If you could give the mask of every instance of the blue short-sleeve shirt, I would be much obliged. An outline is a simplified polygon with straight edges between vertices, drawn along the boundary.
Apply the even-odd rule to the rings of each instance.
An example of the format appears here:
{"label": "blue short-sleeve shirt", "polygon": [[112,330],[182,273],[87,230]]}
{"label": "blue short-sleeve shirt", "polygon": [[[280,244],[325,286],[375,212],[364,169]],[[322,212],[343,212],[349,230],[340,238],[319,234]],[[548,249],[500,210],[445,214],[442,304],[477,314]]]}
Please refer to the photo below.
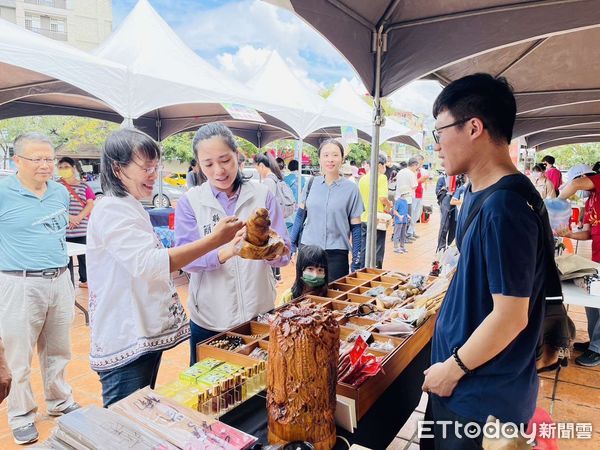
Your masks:
{"label": "blue short-sleeve shirt", "polygon": [[[451,356],[454,347],[461,347],[493,309],[493,294],[529,298],[529,320],[525,329],[498,355],[460,380],[451,396],[439,399],[453,412],[466,418],[482,422],[491,414],[503,422],[527,423],[534,413],[538,390],[538,379],[535,363],[535,353],[543,319],[543,289],[544,271],[543,230],[541,220],[520,194],[505,190],[498,190],[489,197],[463,237],[458,267],[438,315],[433,339],[432,363],[442,362]],[[472,204],[485,190],[474,193],[467,189],[456,232],[461,232]]]}
{"label": "blue short-sleeve shirt", "polygon": [[65,187],[58,183],[50,180],[46,191],[40,199],[24,187],[15,174],[0,181],[0,270],[40,270],[67,266],[68,260],[66,242],[66,231],[68,223],[69,194]]}
{"label": "blue short-sleeve shirt", "polygon": [[307,199],[306,195],[307,188],[303,191],[302,202],[305,206],[307,215],[300,244],[309,245],[316,245],[327,250],[351,250],[350,239],[350,219],[359,218],[364,210],[363,203],[357,185],[342,177],[328,186],[323,176],[316,176],[314,180]]}

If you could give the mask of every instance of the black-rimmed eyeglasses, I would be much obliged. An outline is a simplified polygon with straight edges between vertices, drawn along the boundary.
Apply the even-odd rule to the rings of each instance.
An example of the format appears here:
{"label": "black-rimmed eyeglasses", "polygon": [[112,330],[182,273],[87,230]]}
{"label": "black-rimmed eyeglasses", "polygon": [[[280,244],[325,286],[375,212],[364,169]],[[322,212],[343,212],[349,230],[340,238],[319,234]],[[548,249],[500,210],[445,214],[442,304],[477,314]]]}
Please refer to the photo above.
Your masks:
{"label": "black-rimmed eyeglasses", "polygon": [[462,124],[470,120],[470,118],[465,118],[460,120],[459,120],[448,125],[443,126],[439,128],[432,130],[432,134],[435,142],[438,143],[440,142],[440,136],[439,131]]}

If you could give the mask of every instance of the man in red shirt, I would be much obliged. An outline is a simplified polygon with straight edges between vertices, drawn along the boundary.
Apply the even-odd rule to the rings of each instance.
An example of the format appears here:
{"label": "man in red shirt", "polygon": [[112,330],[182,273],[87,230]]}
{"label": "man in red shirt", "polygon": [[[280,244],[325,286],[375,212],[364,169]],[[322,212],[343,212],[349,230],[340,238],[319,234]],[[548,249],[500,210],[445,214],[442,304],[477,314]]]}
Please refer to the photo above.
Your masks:
{"label": "man in red shirt", "polygon": [[[584,226],[582,231],[572,232],[568,230],[559,230],[559,235],[578,240],[592,240],[592,261],[600,263],[600,174],[596,174],[587,166],[581,164],[572,168],[567,175],[567,183],[558,197],[566,200],[578,191],[587,191],[591,194],[585,204]],[[585,352],[575,360],[577,364],[589,367],[600,365],[600,309],[585,307],[588,321],[588,333],[591,341],[578,347]]]}
{"label": "man in red shirt", "polygon": [[546,155],[542,160],[542,162],[546,163],[546,169],[545,174],[547,178],[551,181],[554,186],[555,190],[558,195],[559,188],[562,184],[562,175],[560,171],[554,166],[555,162],[555,158],[550,155]]}

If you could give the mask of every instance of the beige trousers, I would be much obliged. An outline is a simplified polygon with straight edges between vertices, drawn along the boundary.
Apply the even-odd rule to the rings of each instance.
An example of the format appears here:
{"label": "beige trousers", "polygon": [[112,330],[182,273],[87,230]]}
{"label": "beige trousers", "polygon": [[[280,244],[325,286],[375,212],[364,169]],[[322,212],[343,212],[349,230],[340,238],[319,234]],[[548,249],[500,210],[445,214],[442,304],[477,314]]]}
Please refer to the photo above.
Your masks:
{"label": "beige trousers", "polygon": [[64,379],[64,371],[71,358],[70,329],[74,314],[74,290],[68,270],[57,278],[48,279],[0,274],[0,336],[4,343],[6,358],[13,377],[11,389],[8,399],[8,419],[11,430],[34,422],[37,409],[30,382],[31,366],[33,351],[36,344],[44,387],[44,394],[48,411],[62,411],[73,403],[71,388]]}

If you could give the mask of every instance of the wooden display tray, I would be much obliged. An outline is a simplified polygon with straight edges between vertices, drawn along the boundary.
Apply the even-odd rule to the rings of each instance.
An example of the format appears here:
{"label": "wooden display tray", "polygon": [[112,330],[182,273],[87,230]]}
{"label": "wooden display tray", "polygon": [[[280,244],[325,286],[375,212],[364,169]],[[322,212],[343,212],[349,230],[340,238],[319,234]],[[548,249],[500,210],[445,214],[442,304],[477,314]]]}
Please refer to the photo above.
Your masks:
{"label": "wooden display tray", "polygon": [[[369,348],[369,352],[382,358],[382,371],[375,376],[369,378],[358,388],[345,383],[337,382],[336,393],[354,400],[357,420],[361,419],[376,401],[411,362],[432,338],[436,316],[429,316],[410,337],[402,338],[375,333],[371,331],[376,321],[361,317],[339,318],[340,326],[340,339],[344,339],[356,329],[346,326],[349,322],[366,327],[372,334],[375,341],[391,341],[397,346],[389,352]],[[247,367],[255,366],[260,360],[247,356],[257,345],[268,351],[268,325],[251,320],[198,344],[196,351],[198,360],[211,357]],[[325,297],[307,295],[295,301],[307,300],[333,310],[342,310],[350,305],[357,305],[363,303],[375,304],[375,299],[361,294],[379,285],[396,288],[406,283],[406,280],[386,275],[388,271],[368,268],[348,275],[330,284]],[[208,345],[212,341],[227,334],[244,336],[245,345],[233,352],[220,349]],[[430,281],[436,279],[430,276]]]}

